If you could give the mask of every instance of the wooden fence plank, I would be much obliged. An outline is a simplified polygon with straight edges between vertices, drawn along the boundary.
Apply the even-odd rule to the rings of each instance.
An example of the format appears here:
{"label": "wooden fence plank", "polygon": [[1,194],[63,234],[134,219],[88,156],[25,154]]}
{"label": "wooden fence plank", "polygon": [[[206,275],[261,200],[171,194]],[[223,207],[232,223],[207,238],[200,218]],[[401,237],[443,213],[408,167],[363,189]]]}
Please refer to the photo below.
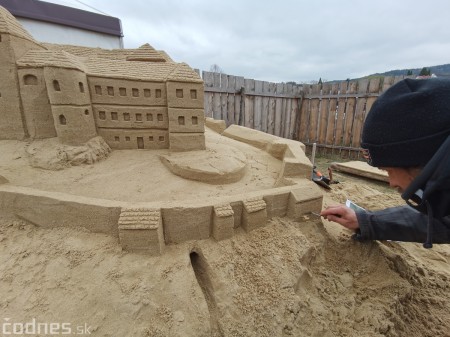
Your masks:
{"label": "wooden fence plank", "polygon": [[295,85],[293,88],[293,94],[296,98],[292,99],[293,105],[291,117],[291,131],[288,138],[298,140],[297,136],[299,127],[298,122],[299,124],[299,117],[302,99],[302,95],[301,86]]}
{"label": "wooden fence plank", "polygon": [[262,84],[262,95],[263,93],[262,102],[261,127],[261,131],[266,132],[268,132],[268,126],[269,106],[269,102],[270,98],[265,95],[270,95],[270,86],[269,82],[264,81]]}
{"label": "wooden fence plank", "polygon": [[238,76],[239,77],[235,77],[235,91],[240,93],[235,95],[235,123],[242,126],[244,123],[244,101],[242,97],[242,91],[245,90],[244,87],[245,82],[244,77]]}
{"label": "wooden fence plank", "polygon": [[[267,132],[270,134],[274,135],[275,133],[275,117],[276,103],[276,99],[273,97],[269,97],[269,105],[267,127]],[[276,92],[276,83],[271,82],[268,89],[270,94],[275,94]]]}
{"label": "wooden fence plank", "polygon": [[[236,94],[230,94],[229,92],[227,99],[227,109],[228,113],[227,126],[231,125],[232,124],[236,124],[235,119],[236,111],[235,113],[236,106],[235,102],[236,98]],[[235,93],[236,80],[235,76],[233,76],[229,75],[227,81],[227,89],[230,91],[234,91]]]}
{"label": "wooden fence plank", "polygon": [[[284,130],[283,137],[285,138],[289,138],[289,136],[291,129],[291,125],[292,105],[292,98],[287,98],[285,99],[286,103],[285,107]],[[293,85],[290,83],[285,85],[285,94],[288,95],[293,95]]]}
{"label": "wooden fence plank", "polygon": [[[225,121],[226,125],[228,125],[228,119],[229,121],[228,112],[228,93],[221,93],[220,97],[221,111],[221,119]],[[228,75],[221,73],[220,76],[220,83],[221,87],[226,88],[228,88]]]}
{"label": "wooden fence plank", "polygon": [[312,143],[317,142],[317,130],[318,124],[319,110],[320,100],[318,99],[312,99],[310,105],[311,112],[310,115],[309,127],[308,142]]}
{"label": "wooden fence plank", "polygon": [[[221,102],[221,94],[219,93],[214,93],[213,96],[213,115],[214,119],[218,120],[222,119]],[[220,80],[221,74],[219,73],[213,73],[214,85],[214,87],[220,87]]]}
{"label": "wooden fence plank", "polygon": [[[213,99],[213,93],[211,92],[205,92],[204,95],[204,104],[205,116],[208,117],[213,117],[213,107],[212,103]],[[212,87],[214,86],[214,82],[213,73],[203,71],[202,74],[203,79],[204,83],[204,87]]]}
{"label": "wooden fence plank", "polygon": [[253,128],[260,131],[262,130],[262,104],[263,86],[263,82],[261,81],[255,80],[255,94],[260,95],[262,96],[256,96],[254,99],[254,123]]}
{"label": "wooden fence plank", "polygon": [[[251,95],[246,95],[244,101],[244,126],[249,128],[253,128],[254,126],[254,104],[255,96]],[[244,82],[245,89],[245,93],[248,94],[246,93],[254,94],[255,90],[255,80],[251,79],[245,79]]]}
{"label": "wooden fence plank", "polygon": [[[281,129],[283,121],[282,120],[282,108],[283,102],[282,98],[276,98],[275,120],[275,135],[281,137]],[[276,93],[279,94],[283,93],[283,83],[278,83],[276,86]]]}
{"label": "wooden fence plank", "polygon": [[[336,118],[336,128],[334,140],[333,146],[338,147],[342,146],[342,142],[345,119],[346,103],[346,98],[339,98],[338,101],[337,113]],[[340,88],[339,92],[343,94],[347,94],[347,81],[344,81],[340,83]],[[336,151],[332,151],[332,154],[336,154]]]}
{"label": "wooden fence plank", "polygon": [[[318,143],[325,143],[328,124],[329,113],[330,99],[322,99],[321,102],[319,119],[318,134]],[[331,86],[330,84],[325,83],[322,87],[322,94],[327,94],[330,92]]]}
{"label": "wooden fence plank", "polygon": [[310,115],[310,99],[304,97],[302,101],[302,105],[300,110],[299,125],[298,137],[299,141],[303,142],[307,142],[307,133]]}

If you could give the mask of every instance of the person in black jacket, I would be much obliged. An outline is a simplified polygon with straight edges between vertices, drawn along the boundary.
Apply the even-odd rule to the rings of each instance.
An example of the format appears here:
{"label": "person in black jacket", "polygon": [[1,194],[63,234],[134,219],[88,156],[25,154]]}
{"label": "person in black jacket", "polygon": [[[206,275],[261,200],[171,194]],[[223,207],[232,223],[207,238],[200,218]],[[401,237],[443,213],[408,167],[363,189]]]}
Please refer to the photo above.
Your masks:
{"label": "person in black jacket", "polygon": [[322,216],[356,232],[353,237],[357,240],[389,240],[413,242],[422,242],[425,248],[431,248],[433,243],[450,243],[450,80],[446,79],[432,78],[428,79],[404,79],[391,87],[377,99],[367,116],[363,129],[361,145],[365,157],[369,164],[387,171],[390,185],[398,189],[407,205],[372,212],[363,210],[354,210],[343,205],[331,206],[321,212]]}

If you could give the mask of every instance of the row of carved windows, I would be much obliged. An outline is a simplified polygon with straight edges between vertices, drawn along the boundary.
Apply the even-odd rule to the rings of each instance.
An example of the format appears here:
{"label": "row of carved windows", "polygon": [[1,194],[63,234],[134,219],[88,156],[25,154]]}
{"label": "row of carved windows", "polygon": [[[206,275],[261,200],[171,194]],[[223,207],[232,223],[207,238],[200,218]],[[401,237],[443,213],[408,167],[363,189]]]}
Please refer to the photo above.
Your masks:
{"label": "row of carved windows", "polygon": [[[163,136],[154,137],[156,136],[150,136],[149,135],[148,140],[152,142],[157,140],[156,139],[156,137],[159,142],[163,142],[165,141],[165,137]],[[114,139],[115,142],[120,142],[120,136],[115,136]],[[131,141],[131,137],[127,136],[125,136],[125,141]]]}
{"label": "row of carved windows", "polygon": [[[62,114],[60,114],[58,118],[59,120],[60,125],[65,125],[67,124],[67,120],[65,116]],[[89,110],[87,109],[85,109],[84,112],[85,115],[89,115]]]}
{"label": "row of carved windows", "polygon": [[[38,80],[36,76],[31,74],[27,74],[23,76],[23,81],[25,85],[36,85],[38,84]],[[61,89],[60,84],[58,80],[53,80],[52,85],[53,83],[53,89],[56,91],[61,91]],[[84,94],[85,90],[83,82],[78,82],[78,87],[80,92]]]}
{"label": "row of carved windows", "polygon": [[[109,96],[114,96],[115,94],[115,88],[111,86],[106,86],[105,94]],[[141,92],[142,91],[137,88],[132,88],[131,91],[131,96],[134,97],[139,97],[141,96]],[[102,86],[98,85],[94,85],[95,94],[99,95],[103,95],[103,90]],[[119,95],[120,96],[126,96],[128,95],[127,90],[127,88],[123,87],[119,87],[118,89]],[[151,89],[143,89],[142,92],[143,97],[147,97],[145,98],[151,97],[152,94]],[[160,89],[154,89],[154,94],[156,98],[160,98],[162,95],[162,90]]]}
{"label": "row of carved windows", "polygon": [[[181,125],[186,125],[186,120],[185,116],[178,116],[178,124]],[[191,124],[194,125],[198,125],[198,117],[196,116],[192,116],[191,119]]]}
{"label": "row of carved windows", "polygon": [[[176,89],[176,97],[178,98],[182,98],[184,97],[184,93],[183,89]],[[190,98],[193,99],[197,99],[197,90],[195,89],[191,89],[190,92]]]}
{"label": "row of carved windows", "polygon": [[[106,111],[98,111],[98,116],[100,120],[105,120],[107,119],[107,115]],[[111,113],[110,111],[110,119],[118,121],[119,119],[119,113],[117,112],[112,111]],[[123,112],[125,113],[122,113],[122,120],[125,121],[131,121],[131,114],[127,112]],[[144,117],[142,113],[135,113],[134,116],[136,122],[142,122]],[[154,120],[154,115],[153,113],[146,113],[145,115],[146,121],[153,122]],[[156,114],[156,118],[155,120],[158,122],[163,122],[164,120],[164,116],[161,112]]]}
{"label": "row of carved windows", "polygon": [[[38,81],[36,75],[28,74],[23,76],[23,80],[25,85],[37,85]],[[107,86],[105,91],[108,96],[115,96],[115,89],[111,86]],[[131,97],[140,97],[141,91],[137,88],[131,88]],[[103,95],[103,88],[99,85],[95,85],[94,88],[96,95]],[[60,84],[58,80],[53,80],[53,87],[55,91],[61,91]],[[184,98],[184,89],[176,89],[176,98]],[[127,88],[123,87],[119,87],[119,96],[127,96]],[[197,89],[190,89],[190,99],[197,99]],[[143,89],[142,91],[143,97],[151,97],[151,89]],[[156,98],[160,98],[162,95],[162,89],[155,89],[154,94]],[[84,93],[85,91],[83,82],[78,82],[79,92]]]}

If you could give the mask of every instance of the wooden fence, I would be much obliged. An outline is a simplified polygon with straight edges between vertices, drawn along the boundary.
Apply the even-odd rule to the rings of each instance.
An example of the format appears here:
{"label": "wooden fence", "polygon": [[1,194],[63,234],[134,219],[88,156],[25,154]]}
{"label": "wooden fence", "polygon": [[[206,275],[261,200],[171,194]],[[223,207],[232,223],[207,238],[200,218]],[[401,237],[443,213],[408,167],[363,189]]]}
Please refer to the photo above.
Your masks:
{"label": "wooden fence", "polygon": [[327,155],[337,155],[347,158],[360,158],[360,141],[363,124],[367,113],[378,96],[384,91],[395,83],[404,78],[403,76],[366,79],[309,85],[298,85],[260,81],[218,73],[203,72],[205,95],[205,116],[225,120],[227,125],[236,124],[259,130],[281,137],[298,140],[304,143],[309,151],[313,143],[316,143],[318,154]]}
{"label": "wooden fence", "polygon": [[298,124],[299,108],[302,104],[302,86],[283,83],[275,83],[250,79],[242,77],[204,71],[202,75],[204,83],[205,101],[204,109],[206,117],[225,120],[227,125],[236,124],[255,129],[281,137],[294,139],[298,129]]}

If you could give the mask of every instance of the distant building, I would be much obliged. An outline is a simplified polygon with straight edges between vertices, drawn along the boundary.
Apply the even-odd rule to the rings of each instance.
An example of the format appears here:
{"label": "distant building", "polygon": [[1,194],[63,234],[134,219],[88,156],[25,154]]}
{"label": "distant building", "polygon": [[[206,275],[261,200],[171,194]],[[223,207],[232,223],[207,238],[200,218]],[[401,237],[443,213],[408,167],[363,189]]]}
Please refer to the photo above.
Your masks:
{"label": "distant building", "polygon": [[82,46],[106,48],[108,49],[123,48],[123,33],[120,19],[79,9],[42,1],[34,0],[0,0],[0,5],[7,9],[19,22],[37,41],[50,43],[78,45]]}
{"label": "distant building", "polygon": [[102,136],[112,149],[154,149],[169,148],[175,151],[205,149],[204,124],[203,82],[197,73],[186,64],[173,62],[167,54],[146,44],[137,49],[116,49],[112,50],[76,46],[44,44],[37,42],[6,9],[0,6],[0,95],[0,139],[38,139],[56,137],[64,144],[81,145],[97,135]]}

